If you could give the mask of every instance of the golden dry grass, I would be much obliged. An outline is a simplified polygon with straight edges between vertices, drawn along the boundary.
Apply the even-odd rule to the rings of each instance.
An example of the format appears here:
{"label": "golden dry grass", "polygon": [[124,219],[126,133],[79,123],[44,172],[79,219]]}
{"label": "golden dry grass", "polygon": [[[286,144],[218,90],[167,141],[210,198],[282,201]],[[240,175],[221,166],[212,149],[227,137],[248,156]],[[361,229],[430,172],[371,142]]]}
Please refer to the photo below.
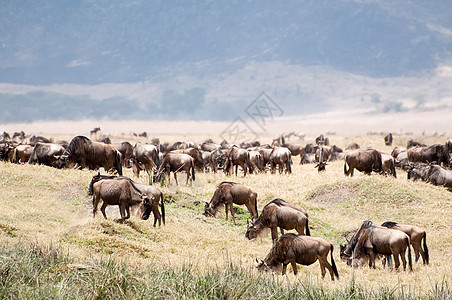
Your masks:
{"label": "golden dry grass", "polygon": [[[293,175],[261,174],[242,177],[227,177],[222,174],[197,173],[192,187],[185,186],[185,174],[178,174],[180,187],[173,184],[161,188],[168,200],[165,226],[153,228],[152,221],[131,220],[121,225],[113,220],[119,216],[117,206],[107,210],[108,221],[99,214],[93,220],[91,199],[87,194],[87,188],[94,171],[60,170],[43,166],[0,163],[0,242],[6,244],[26,241],[60,245],[82,261],[88,257],[111,255],[125,260],[134,266],[154,264],[177,267],[188,263],[201,273],[211,268],[223,268],[231,262],[253,271],[256,258],[264,258],[272,246],[269,235],[264,235],[261,239],[250,241],[245,238],[247,212],[237,214],[237,226],[224,220],[224,214],[220,214],[217,219],[202,216],[204,201],[210,200],[217,184],[225,180],[240,182],[254,189],[258,194],[258,211],[269,201],[277,197],[301,206],[309,212],[311,235],[324,237],[335,245],[334,255],[340,276],[340,281],[320,280],[320,269],[318,263],[306,267],[301,265],[299,277],[308,276],[318,285],[328,289],[345,289],[354,276],[357,284],[376,290],[385,287],[392,289],[403,288],[422,294],[444,281],[450,283],[450,272],[452,268],[452,238],[450,232],[452,225],[452,194],[443,188],[420,182],[407,181],[405,172],[398,170],[398,178],[375,175],[368,177],[356,171],[353,179],[343,175],[343,161],[331,162],[324,173],[318,173],[313,165],[299,165],[300,157],[294,157]],[[414,263],[414,272],[392,271],[380,267],[375,270],[364,267],[354,270],[339,259],[339,244],[344,241],[342,233],[357,229],[364,220],[371,220],[377,224],[387,221],[414,224],[426,228],[431,264],[425,267],[421,262]],[[352,142],[357,142],[363,148],[368,146],[390,153],[393,147],[385,147],[381,136],[364,136],[360,137],[331,137],[331,143],[343,147]],[[201,141],[208,137],[202,136],[160,136],[162,141],[190,140]],[[425,137],[425,143],[444,142],[444,137]],[[146,184],[146,177],[134,178],[130,169],[125,169],[125,175]],[[408,137],[395,137],[395,145],[405,146]],[[289,267],[288,282],[296,280]],[[132,143],[138,138],[126,137]],[[124,140],[124,135],[116,138]]]}

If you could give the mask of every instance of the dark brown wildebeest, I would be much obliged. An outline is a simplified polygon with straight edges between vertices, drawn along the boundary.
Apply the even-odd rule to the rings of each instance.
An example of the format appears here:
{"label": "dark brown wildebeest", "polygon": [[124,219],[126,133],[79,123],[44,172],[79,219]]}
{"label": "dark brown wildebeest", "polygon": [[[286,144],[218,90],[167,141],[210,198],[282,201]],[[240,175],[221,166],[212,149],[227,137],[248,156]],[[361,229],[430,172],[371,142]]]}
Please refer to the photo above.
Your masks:
{"label": "dark brown wildebeest", "polygon": [[398,177],[396,176],[395,163],[395,159],[391,155],[383,153],[381,153],[382,161],[382,174],[387,175],[391,175],[395,177]]}
{"label": "dark brown wildebeest", "polygon": [[291,164],[292,164],[291,153],[289,149],[284,147],[275,147],[271,153],[270,156],[270,160],[272,167],[271,173],[276,173],[276,166],[278,166],[279,173],[282,174],[283,172],[291,174],[292,173]]}
{"label": "dark brown wildebeest", "polygon": [[392,150],[391,155],[391,156],[395,158],[396,160],[398,156],[398,155],[403,152],[406,152],[406,149],[402,147],[397,146]]}
{"label": "dark brown wildebeest", "polygon": [[325,171],[326,169],[327,161],[329,160],[331,153],[331,148],[327,146],[320,146],[318,150],[316,151],[315,156],[315,160],[317,164],[316,164],[315,168],[317,168],[319,172]]}
{"label": "dark brown wildebeest", "polygon": [[166,177],[168,180],[168,186],[170,183],[170,172],[173,172],[176,183],[178,185],[177,177],[177,173],[182,171],[186,172],[187,176],[186,185],[190,179],[190,186],[195,179],[194,160],[190,155],[182,153],[173,153],[169,152],[163,159],[159,167],[159,168],[154,176],[154,182],[159,182],[163,179],[162,175],[166,173]]}
{"label": "dark brown wildebeest", "polygon": [[[320,265],[322,277],[324,279],[327,268],[333,281],[335,275],[338,280],[339,277],[333,256],[333,252],[334,248],[332,244],[322,238],[318,237],[304,236],[296,235],[292,233],[288,233],[281,236],[274,245],[264,260],[258,261],[258,270],[270,270],[279,272],[282,265],[282,276],[286,273],[287,266],[290,262],[295,275],[298,273],[296,263],[303,265],[310,265],[318,260]],[[328,253],[330,253],[331,264],[327,261]]]}
{"label": "dark brown wildebeest", "polygon": [[100,127],[96,127],[90,131],[90,133],[91,137],[92,135],[96,135],[100,130],[101,132],[101,128]]}
{"label": "dark brown wildebeest", "polygon": [[209,215],[215,217],[216,214],[219,208],[225,206],[226,220],[228,220],[228,207],[230,211],[235,226],[236,225],[233,204],[241,205],[245,205],[251,215],[254,219],[258,217],[257,206],[257,193],[245,186],[241,184],[232,182],[223,182],[218,185],[210,202],[205,204],[205,211],[204,215],[209,216]]}
{"label": "dark brown wildebeest", "polygon": [[281,199],[274,199],[265,205],[260,215],[257,219],[249,221],[245,235],[250,240],[254,239],[260,235],[266,228],[270,228],[273,242],[274,244],[278,238],[278,226],[280,229],[282,234],[284,234],[284,230],[290,230],[295,229],[299,235],[304,235],[306,229],[306,235],[310,235],[310,230],[309,230],[307,213],[299,207],[289,203]]}
{"label": "dark brown wildebeest", "polygon": [[220,148],[220,145],[212,143],[208,143],[204,142],[205,143],[202,143],[200,147],[202,149],[200,150],[208,151],[212,152],[213,151]]}
{"label": "dark brown wildebeest", "polygon": [[158,157],[159,152],[157,146],[149,144],[144,144],[137,142],[133,148],[133,152],[132,165],[133,172],[136,177],[139,177],[140,171],[143,170],[151,177],[151,170],[157,170],[157,166],[159,162],[159,155]]}
{"label": "dark brown wildebeest", "polygon": [[449,165],[450,158],[450,154],[446,146],[447,145],[436,144],[429,146],[424,147],[416,146],[411,148],[407,150],[408,160],[410,162],[417,163],[415,162],[428,163],[434,163],[439,165],[443,164],[445,166]]}
{"label": "dark brown wildebeest", "polygon": [[329,139],[324,137],[322,133],[321,135],[316,138],[315,140],[316,144],[320,146],[321,145],[329,146]]}
{"label": "dark brown wildebeest", "polygon": [[410,270],[412,271],[412,263],[410,245],[410,239],[408,235],[401,231],[389,229],[389,228],[373,225],[371,221],[364,221],[360,228],[353,236],[349,242],[341,245],[340,257],[345,260],[355,267],[357,267],[356,261],[368,255],[369,259],[369,267],[375,268],[375,257],[378,255],[393,256],[396,270],[400,266],[399,255],[402,261],[404,270],[406,270],[406,263],[405,253],[408,248],[408,261]]}
{"label": "dark brown wildebeest", "polygon": [[52,139],[41,136],[37,136],[33,135],[30,139],[28,144],[34,146],[38,143],[53,143],[53,141]]}
{"label": "dark brown wildebeest", "polygon": [[[429,264],[429,254],[426,242],[426,231],[423,229],[417,226],[404,224],[400,224],[395,222],[384,222],[381,226],[401,231],[405,233],[410,237],[410,241],[415,253],[415,261],[417,262],[422,255],[423,264]],[[423,250],[422,247],[422,239],[423,241]]]}
{"label": "dark brown wildebeest", "polygon": [[12,142],[8,141],[4,142],[1,142],[0,145],[0,161],[13,161],[14,155],[14,151],[15,149]]}
{"label": "dark brown wildebeest", "polygon": [[[165,225],[165,211],[163,195],[161,191],[156,187],[135,182],[131,179],[127,177],[123,176],[118,176],[102,175],[99,173],[93,176],[88,189],[88,195],[94,195],[94,183],[104,179],[121,180],[127,180],[140,190],[141,193],[149,198],[151,206],[151,211],[154,215],[154,228],[158,220],[159,226],[161,226],[162,220]],[[141,216],[148,216],[142,219],[148,219],[150,213],[149,206],[145,205],[141,202],[137,205],[131,205],[132,214],[141,218]],[[161,200],[160,207],[161,205],[161,214],[158,208],[159,204],[159,200]]]}
{"label": "dark brown wildebeest", "polygon": [[64,147],[58,144],[50,143],[36,143],[33,149],[32,155],[30,157],[28,163],[31,164],[37,164],[41,165],[41,164],[49,166],[54,166],[59,157],[64,153],[65,149]]}
{"label": "dark brown wildebeest", "polygon": [[349,144],[346,148],[346,150],[355,150],[360,149],[360,146],[356,143],[353,143]]}
{"label": "dark brown wildebeest", "polygon": [[112,145],[121,153],[121,160],[122,166],[129,168],[132,167],[133,150],[134,148],[129,142],[125,141],[124,142]]}
{"label": "dark brown wildebeest", "polygon": [[143,194],[131,181],[127,180],[103,179],[93,184],[93,217],[95,217],[97,211],[97,207],[101,199],[103,203],[100,209],[105,219],[107,219],[105,210],[108,205],[118,205],[119,207],[121,217],[121,221],[130,218],[130,212],[129,210],[131,206],[142,204],[145,208],[145,213],[140,217],[144,220],[148,219],[152,209],[151,204],[151,199]]}
{"label": "dark brown wildebeest", "polygon": [[262,156],[259,151],[255,150],[250,150],[248,151],[249,159],[249,172],[250,174],[257,173],[255,174],[263,172],[264,166],[264,160]]}
{"label": "dark brown wildebeest", "polygon": [[407,147],[406,148],[407,150],[413,147],[419,146],[420,147],[424,147],[428,146],[418,141],[413,140],[409,140],[407,143]]}
{"label": "dark brown wildebeest", "polygon": [[235,167],[235,175],[238,176],[238,169],[239,165],[242,169],[244,174],[244,177],[246,177],[247,171],[247,166],[249,159],[247,150],[238,147],[234,145],[235,146],[232,146],[228,155],[228,160],[224,170],[225,171],[227,175],[232,175],[234,172],[234,165]]}
{"label": "dark brown wildebeest", "polygon": [[315,162],[315,154],[313,153],[304,153],[301,158],[300,164],[310,164]]}
{"label": "dark brown wildebeest", "polygon": [[179,149],[173,150],[170,152],[175,153],[182,153],[190,155],[194,160],[194,164],[198,171],[203,171],[204,167],[204,165],[201,151],[199,149],[195,148],[186,148],[184,149]]}
{"label": "dark brown wildebeest", "polygon": [[384,141],[386,146],[391,146],[393,141],[393,138],[392,133],[387,134],[384,138]]}
{"label": "dark brown wildebeest", "polygon": [[88,138],[84,136],[77,136],[73,138],[64,152],[56,162],[56,167],[61,168],[72,163],[77,164],[77,167],[82,169],[87,167],[92,170],[98,169],[99,167],[103,167],[107,172],[109,171],[116,170],[120,176],[122,173],[122,166],[120,160],[120,153],[114,147],[110,145],[92,141]]}
{"label": "dark brown wildebeest", "polygon": [[260,147],[257,151],[260,153],[263,158],[263,171],[267,172],[267,167],[271,162],[271,161],[270,157],[273,150],[273,148],[264,148]]}
{"label": "dark brown wildebeest", "polygon": [[410,163],[408,167],[407,176],[408,179],[416,180],[420,179],[424,181],[428,182],[434,185],[446,187],[449,191],[452,191],[452,172],[445,169],[438,165],[429,164],[421,163],[415,163],[417,164]]}
{"label": "dark brown wildebeest", "polygon": [[[376,150],[372,149],[367,150],[363,150],[357,149],[359,150],[354,150],[350,151],[345,155],[344,170],[344,174],[347,176],[353,176],[354,172],[354,168],[368,175],[370,175],[372,171],[380,173],[382,169],[382,160],[380,152]],[[347,171],[347,164],[350,167]]]}

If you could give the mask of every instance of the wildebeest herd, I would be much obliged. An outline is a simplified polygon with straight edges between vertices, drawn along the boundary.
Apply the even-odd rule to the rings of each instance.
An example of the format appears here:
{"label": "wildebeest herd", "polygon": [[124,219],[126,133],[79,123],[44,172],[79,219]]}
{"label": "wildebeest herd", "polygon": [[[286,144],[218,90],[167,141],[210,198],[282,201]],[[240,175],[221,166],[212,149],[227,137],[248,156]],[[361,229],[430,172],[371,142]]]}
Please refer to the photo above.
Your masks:
{"label": "wildebeest herd", "polygon": [[[412,141],[408,141],[407,148],[395,147],[390,155],[373,149],[362,149],[356,144],[351,144],[343,150],[336,145],[330,146],[329,139],[321,135],[314,142],[305,145],[286,143],[282,135],[270,144],[262,145],[258,142],[229,145],[226,140],[217,145],[210,139],[199,144],[192,142],[160,143],[160,139],[154,139],[148,144],[138,142],[133,146],[128,142],[109,144],[92,140],[84,136],[76,136],[70,142],[62,141],[55,142],[43,137],[33,137],[27,140],[23,132],[10,138],[6,132],[0,138],[0,160],[21,164],[42,164],[57,168],[72,168],[96,170],[103,168],[110,175],[94,175],[89,185],[89,194],[93,196],[93,217],[102,200],[101,212],[105,218],[107,205],[118,205],[122,222],[132,215],[144,220],[154,214],[154,226],[165,224],[165,211],[163,194],[157,187],[138,183],[123,175],[123,168],[132,168],[134,176],[138,178],[143,170],[151,182],[160,182],[169,185],[171,171],[178,186],[177,173],[186,172],[186,186],[195,179],[195,172],[217,172],[222,170],[227,177],[268,172],[291,174],[294,156],[300,156],[300,164],[314,163],[319,172],[325,172],[329,161],[344,159],[344,175],[353,177],[355,169],[369,175],[373,172],[396,177],[396,167],[404,169],[412,180],[418,179],[437,185],[443,186],[452,191],[452,174],[449,170],[451,164],[452,140],[429,146]],[[233,204],[246,206],[250,214],[245,237],[251,240],[259,236],[266,228],[270,229],[273,246],[265,259],[258,261],[258,270],[286,271],[286,267],[290,263],[295,274],[297,270],[296,264],[309,265],[319,260],[323,278],[328,268],[332,280],[339,277],[333,257],[333,245],[322,238],[310,236],[308,213],[300,207],[278,198],[267,203],[259,215],[257,207],[257,193],[251,188],[232,181],[224,181],[217,186],[210,202],[205,204],[204,215],[215,217],[219,208],[224,206],[227,220],[229,211],[236,225]],[[341,245],[340,257],[350,265],[357,266],[363,257],[369,260],[369,266],[375,268],[375,259],[380,257],[392,267],[392,257],[397,269],[401,262],[405,271],[407,263],[412,271],[410,243],[414,250],[416,262],[421,256],[424,264],[430,263],[425,230],[413,225],[386,222],[379,226],[365,220],[347,243]],[[284,230],[296,230],[298,235],[291,233],[284,234]],[[278,227],[282,234],[278,239]],[[387,135],[385,145],[389,144]],[[329,253],[331,264],[327,260]]]}

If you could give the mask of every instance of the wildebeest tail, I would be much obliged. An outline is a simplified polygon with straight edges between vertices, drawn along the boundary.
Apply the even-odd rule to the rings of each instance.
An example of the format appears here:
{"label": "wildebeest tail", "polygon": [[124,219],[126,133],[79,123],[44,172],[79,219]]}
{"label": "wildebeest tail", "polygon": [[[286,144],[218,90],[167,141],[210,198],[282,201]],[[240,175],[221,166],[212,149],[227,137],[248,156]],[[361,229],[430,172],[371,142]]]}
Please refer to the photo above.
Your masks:
{"label": "wildebeest tail", "polygon": [[392,176],[396,178],[397,177],[395,168],[394,164],[392,164],[391,169]]}
{"label": "wildebeest tail", "polygon": [[194,163],[192,159],[190,164],[191,166],[191,173],[193,181],[195,180],[195,176]]}
{"label": "wildebeest tail", "polygon": [[334,259],[333,254],[334,246],[332,245],[331,244],[330,249],[331,263],[334,275],[335,275],[337,279],[339,279],[339,275],[338,272]]}
{"label": "wildebeest tail", "polygon": [[347,164],[345,160],[344,165],[344,174],[348,176],[349,175],[349,171],[347,169]]}
{"label": "wildebeest tail", "polygon": [[429,254],[426,242],[426,234],[424,231],[423,240],[423,248],[425,249],[423,249],[425,256],[425,260],[428,265],[429,263]]}
{"label": "wildebeest tail", "polygon": [[410,241],[409,237],[406,237],[405,239],[407,244],[408,252],[408,260],[410,271],[413,271],[412,266],[412,261],[411,252]]}
{"label": "wildebeest tail", "polygon": [[116,150],[115,153],[115,168],[120,176],[124,175],[123,174],[121,160],[119,153],[120,152]]}
{"label": "wildebeest tail", "polygon": [[306,218],[306,225],[305,223],[306,231],[306,235],[309,236],[310,236],[310,232],[308,224],[308,218]]}
{"label": "wildebeest tail", "polygon": [[256,196],[255,203],[255,207],[256,215],[256,219],[257,219],[259,215],[258,216],[257,202],[257,198]]}
{"label": "wildebeest tail", "polygon": [[164,200],[163,193],[161,193],[161,212],[163,224],[165,225],[165,213]]}
{"label": "wildebeest tail", "polygon": [[291,159],[290,157],[287,161],[287,169],[290,174],[292,173],[291,166]]}

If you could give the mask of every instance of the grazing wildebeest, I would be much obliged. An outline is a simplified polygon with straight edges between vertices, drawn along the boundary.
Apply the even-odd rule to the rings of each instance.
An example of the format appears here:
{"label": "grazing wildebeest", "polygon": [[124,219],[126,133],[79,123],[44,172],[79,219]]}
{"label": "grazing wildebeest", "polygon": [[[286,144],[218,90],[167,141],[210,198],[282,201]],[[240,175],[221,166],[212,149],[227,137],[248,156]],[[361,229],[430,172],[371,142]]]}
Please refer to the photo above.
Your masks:
{"label": "grazing wildebeest", "polygon": [[385,144],[387,146],[391,146],[393,141],[393,138],[392,133],[387,134],[384,138]]}
{"label": "grazing wildebeest", "polygon": [[400,266],[399,255],[402,261],[404,270],[406,270],[406,263],[405,253],[408,248],[408,257],[409,267],[412,272],[412,263],[410,245],[410,239],[408,235],[401,231],[389,229],[389,228],[373,225],[371,221],[364,221],[360,228],[353,236],[349,242],[345,244],[341,244],[341,249],[340,253],[342,260],[351,261],[351,265],[358,266],[354,263],[365,256],[369,256],[369,267],[375,268],[375,257],[378,255],[388,256],[393,255],[396,270]]}
{"label": "grazing wildebeest", "polygon": [[190,186],[195,179],[194,160],[190,155],[182,153],[173,153],[169,152],[163,159],[160,165],[156,175],[154,177],[154,182],[159,182],[163,179],[162,175],[166,173],[166,177],[168,180],[168,186],[170,183],[170,172],[173,172],[176,183],[178,185],[177,177],[177,173],[182,171],[186,172],[187,176],[186,185],[190,179]]}
{"label": "grazing wildebeest", "polygon": [[271,153],[270,156],[270,160],[272,167],[271,173],[276,173],[276,166],[278,166],[279,172],[281,175],[284,171],[287,175],[287,173],[291,174],[292,173],[291,164],[292,164],[291,153],[289,149],[284,147],[275,147]]}
{"label": "grazing wildebeest", "polygon": [[107,219],[105,210],[108,205],[118,205],[119,207],[121,217],[121,221],[130,218],[130,212],[129,210],[131,206],[142,204],[145,207],[144,212],[141,216],[142,220],[147,220],[152,210],[151,203],[151,199],[143,194],[130,180],[103,179],[93,184],[93,217],[95,217],[97,211],[97,207],[101,199],[103,203],[100,209],[105,219]]}
{"label": "grazing wildebeest", "polygon": [[310,231],[308,225],[308,217],[306,212],[299,207],[289,203],[281,199],[275,199],[265,205],[260,215],[257,219],[249,221],[245,235],[249,240],[254,239],[260,235],[266,228],[270,228],[273,242],[274,244],[278,238],[278,234],[277,229],[280,228],[282,234],[284,234],[284,230],[290,230],[295,229],[299,235],[304,235],[306,229],[306,235],[310,236]]}
{"label": "grazing wildebeest", "polygon": [[226,220],[228,220],[228,208],[229,208],[235,226],[236,223],[235,220],[233,204],[241,205],[245,205],[251,215],[254,219],[258,217],[257,206],[257,193],[245,186],[241,184],[232,182],[223,182],[218,185],[210,202],[205,204],[205,211],[204,215],[208,216],[209,215],[215,217],[216,214],[219,208],[225,206]]}
{"label": "grazing wildebeest", "polygon": [[325,171],[327,163],[331,155],[331,148],[327,146],[320,146],[317,150],[315,154],[315,159],[316,163],[317,163],[315,167],[318,168],[318,172]]}
{"label": "grazing wildebeest", "polygon": [[11,160],[15,163],[24,163],[28,162],[33,152],[34,147],[30,145],[26,144],[21,144],[23,145],[18,145],[14,150],[13,156],[13,160]]}
{"label": "grazing wildebeest", "polygon": [[383,153],[381,153],[382,161],[382,174],[387,175],[391,175],[395,177],[397,177],[396,175],[395,164],[395,160],[391,155]]}
{"label": "grazing wildebeest", "polygon": [[256,150],[260,153],[263,158],[263,171],[267,172],[267,167],[271,162],[271,161],[270,157],[273,150],[273,148],[264,148],[260,147],[260,148]]}
{"label": "grazing wildebeest", "polygon": [[5,142],[1,142],[0,145],[0,160],[3,161],[13,161],[14,155],[14,151],[15,149],[12,142],[7,141]]}
{"label": "grazing wildebeest", "polygon": [[329,139],[324,137],[324,135],[322,134],[315,139],[316,144],[320,146],[321,145],[323,145],[328,146],[329,144]]}
{"label": "grazing wildebeest", "polygon": [[255,173],[259,173],[263,171],[264,165],[264,160],[262,156],[259,151],[255,150],[250,150],[249,152],[248,150],[249,160],[249,173],[251,174]]}
{"label": "grazing wildebeest", "polygon": [[403,152],[406,152],[406,149],[402,147],[397,146],[392,150],[391,155],[391,156],[395,158],[396,160],[398,156],[398,155]]}
{"label": "grazing wildebeest", "polygon": [[315,154],[313,153],[304,153],[301,158],[300,164],[310,164],[315,162]]}
{"label": "grazing wildebeest", "polygon": [[36,136],[34,135],[30,138],[29,143],[30,145],[34,146],[38,143],[53,143],[53,140],[42,136]]}
{"label": "grazing wildebeest", "polygon": [[418,146],[423,147],[424,147],[428,146],[418,141],[413,140],[409,140],[407,143],[407,145],[406,149],[407,149]]}
{"label": "grazing wildebeest", "polygon": [[407,176],[408,179],[416,180],[420,179],[424,181],[428,182],[434,185],[446,187],[449,191],[452,191],[452,172],[445,169],[438,165],[419,163],[414,164],[410,163],[408,167]]}
{"label": "grazing wildebeest", "polygon": [[[353,176],[354,172],[354,168],[368,175],[370,175],[372,171],[380,173],[382,168],[382,160],[381,155],[379,151],[373,149],[365,150],[361,150],[357,149],[359,150],[354,150],[350,151],[345,155],[344,170],[344,174],[347,176]],[[350,167],[347,171],[347,164]]]}
{"label": "grazing wildebeest", "polygon": [[133,152],[132,165],[133,172],[136,177],[139,177],[140,170],[144,170],[150,177],[151,175],[151,170],[156,170],[159,162],[159,155],[158,157],[159,151],[157,146],[149,144],[144,144],[137,142],[133,148]]}
{"label": "grazing wildebeest", "polygon": [[103,167],[107,172],[115,169],[119,175],[122,175],[122,167],[120,159],[120,153],[114,147],[110,145],[92,141],[88,138],[84,136],[77,136],[73,138],[64,152],[56,162],[56,167],[61,168],[71,163],[75,163],[78,167],[82,169],[87,167],[92,170],[98,169],[99,167]]}
{"label": "grazing wildebeest", "polygon": [[121,153],[121,162],[123,166],[128,168],[132,167],[133,150],[134,148],[129,142],[125,141],[124,142],[112,145]]}
{"label": "grazing wildebeest", "polygon": [[41,165],[41,164],[49,166],[54,166],[59,157],[64,153],[65,149],[64,147],[58,144],[50,143],[43,143],[37,142],[34,147],[32,154],[29,159],[28,164],[37,164]]}
{"label": "grazing wildebeest", "polygon": [[[282,268],[282,276],[286,273],[287,266],[290,262],[295,275],[298,273],[296,263],[303,265],[310,265],[318,260],[320,265],[322,277],[323,279],[326,273],[325,267],[329,271],[332,281],[335,275],[338,280],[339,277],[333,256],[333,252],[334,248],[332,244],[322,238],[318,237],[304,236],[296,235],[292,233],[288,233],[281,236],[274,245],[264,260],[258,261],[258,270],[269,270],[278,271]],[[331,265],[327,260],[329,252],[330,253]]]}
{"label": "grazing wildebeest", "polygon": [[[94,183],[104,179],[119,180],[127,180],[133,184],[143,195],[147,196],[150,200],[151,207],[151,211],[154,215],[154,228],[158,220],[159,226],[161,226],[162,220],[165,225],[165,212],[163,195],[161,191],[156,187],[135,182],[131,179],[127,177],[122,176],[118,176],[102,175],[99,173],[93,176],[89,186],[88,194],[93,196],[94,192]],[[150,213],[148,205],[144,205],[141,201],[138,205],[131,205],[132,214],[141,218],[141,216],[148,216],[142,219],[148,219]],[[159,204],[159,200],[161,200],[160,207],[161,205],[161,214],[158,208]]]}
{"label": "grazing wildebeest", "polygon": [[238,147],[234,145],[231,148],[228,155],[228,159],[227,163],[225,167],[225,171],[227,175],[232,175],[234,172],[234,165],[235,167],[235,175],[238,176],[238,167],[240,166],[242,169],[244,173],[244,177],[246,177],[248,160],[249,159],[247,150]]}
{"label": "grazing wildebeest", "polygon": [[408,160],[410,162],[417,163],[415,162],[428,163],[434,163],[439,165],[443,164],[445,166],[449,165],[450,158],[450,154],[446,145],[437,144],[429,146],[423,147],[418,146],[412,147],[407,150]]}
{"label": "grazing wildebeest", "polygon": [[360,146],[356,143],[353,143],[349,144],[346,148],[346,150],[355,150],[360,149]]}
{"label": "grazing wildebeest", "polygon": [[[401,224],[394,222],[384,222],[381,226],[394,229],[399,230],[405,233],[410,237],[410,241],[415,253],[415,261],[417,262],[422,255],[423,264],[429,264],[429,254],[426,242],[426,231],[423,229],[417,226],[405,224]],[[423,250],[422,247],[422,239],[423,241]]]}

